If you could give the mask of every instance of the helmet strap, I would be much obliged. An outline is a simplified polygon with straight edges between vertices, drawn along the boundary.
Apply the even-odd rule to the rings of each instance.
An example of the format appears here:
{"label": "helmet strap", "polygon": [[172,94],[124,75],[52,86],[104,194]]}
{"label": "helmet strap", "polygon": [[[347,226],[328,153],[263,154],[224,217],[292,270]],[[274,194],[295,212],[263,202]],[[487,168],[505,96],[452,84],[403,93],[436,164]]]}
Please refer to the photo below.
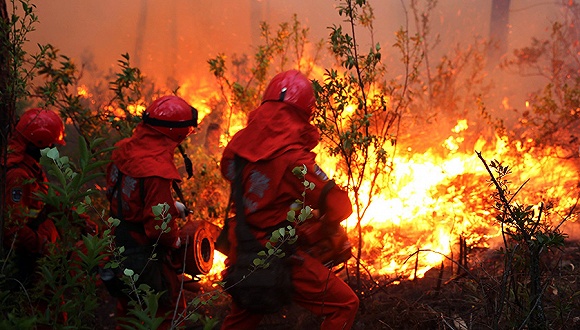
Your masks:
{"label": "helmet strap", "polygon": [[184,160],[186,171],[188,175],[188,179],[192,177],[193,175],[192,162],[185,151],[182,145],[178,145],[178,148]]}
{"label": "helmet strap", "polygon": [[154,118],[150,117],[149,113],[143,111],[143,122],[150,125],[163,127],[174,128],[196,127],[198,126],[197,110],[193,107],[191,107],[192,116],[192,120],[180,121],[172,121]]}
{"label": "helmet strap", "polygon": [[282,89],[280,93],[279,100],[280,101],[284,101],[286,92],[287,92],[287,88],[285,87],[283,88]]}
{"label": "helmet strap", "polygon": [[197,118],[191,120],[183,121],[170,121],[154,118],[149,117],[149,115],[144,113],[143,118],[143,122],[152,126],[156,126],[172,128],[182,128],[189,127],[194,126],[192,127],[197,127]]}

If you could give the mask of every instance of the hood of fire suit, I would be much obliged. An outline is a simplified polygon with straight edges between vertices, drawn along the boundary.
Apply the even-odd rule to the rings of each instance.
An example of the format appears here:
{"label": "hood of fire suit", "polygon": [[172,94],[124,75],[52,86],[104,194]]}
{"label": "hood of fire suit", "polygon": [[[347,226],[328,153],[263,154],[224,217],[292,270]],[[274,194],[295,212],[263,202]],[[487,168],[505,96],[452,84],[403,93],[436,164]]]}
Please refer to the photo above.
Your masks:
{"label": "hood of fire suit", "polygon": [[180,144],[174,141],[165,135],[147,125],[140,123],[135,129],[131,137],[121,140],[114,146],[118,147],[113,151],[111,159],[119,169],[123,173],[134,178],[151,177],[153,176],[180,181],[181,177],[173,161],[175,148]]}
{"label": "hood of fire suit", "polygon": [[268,102],[263,104],[249,114],[248,126],[236,133],[224,151],[224,158],[232,158],[236,154],[246,159],[250,162],[254,162],[272,159],[290,150],[303,149],[310,151],[318,144],[320,136],[316,127],[309,122],[309,118],[305,116],[303,111],[289,104],[282,102]]}
{"label": "hood of fire suit", "polygon": [[23,135],[16,131],[15,131],[8,143],[8,150],[6,162],[6,167],[8,168],[15,165],[23,162],[26,156],[26,147],[29,142],[25,139]]}

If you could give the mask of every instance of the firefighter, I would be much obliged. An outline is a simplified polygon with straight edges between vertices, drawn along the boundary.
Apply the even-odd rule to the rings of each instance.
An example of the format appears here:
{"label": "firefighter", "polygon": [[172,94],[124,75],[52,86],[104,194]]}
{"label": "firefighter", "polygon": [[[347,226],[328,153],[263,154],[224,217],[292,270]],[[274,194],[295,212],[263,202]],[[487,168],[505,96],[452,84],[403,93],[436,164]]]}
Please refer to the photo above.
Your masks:
{"label": "firefighter", "polygon": [[[289,211],[296,200],[303,200],[304,183],[293,174],[293,168],[305,165],[307,169],[306,180],[315,184],[315,189],[306,191],[306,204],[320,212],[329,225],[337,225],[352,213],[352,205],[346,192],[335,185],[315,162],[316,154],[312,151],[319,143],[319,132],[310,122],[315,103],[312,83],[300,71],[292,70],[277,74],[267,86],[260,106],[250,113],[247,126],[236,134],[224,150],[220,166],[222,175],[232,183],[235,175],[234,160],[236,155],[248,161],[242,173],[246,221],[257,239],[265,243],[273,229],[283,227]],[[350,287],[319,260],[309,254],[299,243],[294,254],[295,260],[302,260],[292,266],[293,301],[316,315],[323,317],[321,329],[351,329],[359,304],[359,299]],[[238,306],[233,302],[221,328],[238,330],[256,329],[264,314],[253,313]],[[235,219],[231,218],[228,235],[230,243],[226,265],[235,262],[236,246]]]}
{"label": "firefighter", "polygon": [[[166,318],[162,328],[169,328],[174,309],[182,310],[185,306],[183,294],[179,299],[180,285],[178,274],[180,267],[174,263],[172,256],[184,243],[180,237],[180,231],[175,220],[181,215],[172,194],[172,183],[181,181],[180,175],[173,161],[174,151],[185,138],[192,133],[197,125],[197,110],[180,97],[171,95],[160,97],[150,104],[143,114],[143,121],[137,125],[131,137],[124,139],[117,143],[107,173],[107,197],[110,203],[111,216],[121,221],[114,231],[116,247],[124,247],[124,267],[132,270],[140,276],[137,284],[146,283],[157,292],[166,291],[159,300],[159,309],[157,315]],[[162,220],[156,220],[152,208],[159,204],[166,204],[171,218],[167,224],[168,231],[163,229]],[[129,296],[120,296],[117,305],[117,317],[126,317],[128,312]]]}
{"label": "firefighter", "polygon": [[44,202],[40,200],[37,194],[46,194],[48,190],[46,176],[39,162],[41,155],[40,150],[57,144],[64,145],[64,126],[60,116],[50,110],[37,108],[33,108],[28,110],[21,116],[9,141],[5,167],[6,171],[6,189],[5,198],[8,215],[3,237],[4,247],[9,251],[14,251],[15,260],[18,272],[17,276],[24,284],[31,284],[38,258],[47,253],[48,244],[57,242],[59,235],[54,222],[48,217]]}

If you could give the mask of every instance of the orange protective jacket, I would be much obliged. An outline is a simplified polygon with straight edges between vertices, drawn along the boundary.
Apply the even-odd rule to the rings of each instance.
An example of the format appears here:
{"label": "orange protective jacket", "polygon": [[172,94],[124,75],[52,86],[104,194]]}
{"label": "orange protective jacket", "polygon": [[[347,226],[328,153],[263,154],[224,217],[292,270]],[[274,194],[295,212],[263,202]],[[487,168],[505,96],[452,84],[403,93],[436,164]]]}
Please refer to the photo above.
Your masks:
{"label": "orange protective jacket", "polygon": [[[173,162],[174,151],[177,146],[177,143],[146,125],[139,124],[132,137],[122,140],[116,144],[117,149],[112,152],[112,160],[107,173],[107,197],[110,202],[111,216],[115,217],[133,224],[142,224],[144,232],[132,232],[133,239],[140,245],[151,245],[159,239],[159,244],[168,248],[179,248],[179,230],[175,220],[180,216],[179,212],[176,208],[172,193],[172,184],[174,180],[180,181],[180,175]],[[169,222],[170,232],[161,234],[161,229],[155,229],[162,223],[153,215],[152,207],[166,202],[169,207],[169,212],[172,218]],[[119,175],[119,171],[123,174],[121,183],[115,188]],[[122,195],[122,207],[119,206],[118,193]]]}
{"label": "orange protective jacket", "polygon": [[[337,223],[348,217],[352,212],[351,202],[346,192],[334,184],[326,194],[322,193],[329,181],[326,175],[316,164],[312,149],[318,144],[319,136],[317,129],[304,118],[304,112],[284,102],[266,102],[250,114],[248,125],[234,136],[224,151],[221,163],[221,172],[228,181],[234,181],[234,159],[237,154],[248,161],[242,173],[246,221],[254,235],[263,242],[270,233],[285,222],[289,211],[296,200],[301,200],[304,189],[303,181],[292,173],[292,168],[305,165],[307,169],[306,180],[315,184],[314,190],[306,190],[305,204],[322,211],[326,220]],[[325,317],[320,329],[351,329],[359,304],[358,298],[349,286],[327,268],[298,245],[294,254],[304,263],[292,266],[293,301],[317,315]],[[250,312],[233,303],[230,311],[221,326],[222,330],[245,330],[256,329],[264,314]],[[230,244],[226,266],[235,261],[237,243],[235,231],[235,218],[231,218],[228,233]]]}
{"label": "orange protective jacket", "polygon": [[[322,192],[329,180],[327,176],[315,162],[316,155],[311,150],[318,144],[319,134],[316,128],[303,118],[301,113],[290,105],[280,102],[267,102],[251,113],[247,127],[238,132],[224,150],[221,165],[221,170],[224,177],[231,182],[234,180],[234,158],[236,154],[249,161],[243,172],[245,213],[247,222],[258,239],[263,241],[275,229],[286,220],[288,212],[295,201],[304,199],[301,195],[304,190],[303,180],[307,180],[315,185],[314,190],[306,190],[305,204],[315,209],[324,210],[327,221],[339,222],[347,218],[353,211],[348,194],[337,186],[331,188],[322,200]],[[228,235],[231,244],[228,256],[234,259],[236,246],[235,227],[235,219],[231,219]],[[292,168],[306,166],[307,172],[305,179],[300,179],[292,173]]]}
{"label": "orange protective jacket", "polygon": [[47,193],[46,178],[45,174],[36,158],[26,153],[27,141],[16,131],[14,136],[9,142],[6,166],[6,189],[5,193],[8,216],[4,231],[4,244],[6,248],[15,247],[17,252],[40,255],[45,252],[46,244],[56,242],[60,237],[53,221],[49,219],[42,218],[42,220],[36,218],[42,211],[44,204],[36,194]]}
{"label": "orange protective jacket", "polygon": [[[110,215],[121,220],[121,224],[114,229],[115,239],[117,246],[124,246],[129,258],[140,258],[151,253],[154,244],[158,242],[155,252],[161,263],[161,276],[156,270],[151,272],[157,275],[141,274],[141,279],[152,276],[154,281],[163,283],[169,299],[160,303],[157,316],[166,318],[160,329],[170,328],[173,306],[179,306],[180,310],[186,305],[183,295],[179,300],[180,284],[177,274],[178,269],[171,258],[172,251],[180,246],[180,232],[175,220],[181,215],[175,206],[172,191],[172,181],[180,181],[180,175],[173,162],[174,151],[177,146],[176,142],[148,126],[141,123],[136,128],[132,136],[117,143],[107,173],[107,197],[110,203]],[[168,204],[171,217],[168,224],[169,232],[162,233],[160,220],[156,220],[152,207],[164,203]],[[126,297],[120,297],[117,306],[117,317],[127,317],[129,302]]]}

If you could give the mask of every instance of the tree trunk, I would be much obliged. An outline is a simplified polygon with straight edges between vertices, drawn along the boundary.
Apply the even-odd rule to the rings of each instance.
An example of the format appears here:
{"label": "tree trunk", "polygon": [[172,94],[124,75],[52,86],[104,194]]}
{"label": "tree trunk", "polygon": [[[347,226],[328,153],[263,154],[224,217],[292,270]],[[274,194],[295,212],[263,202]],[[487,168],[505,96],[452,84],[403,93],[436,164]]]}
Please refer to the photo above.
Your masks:
{"label": "tree trunk", "polygon": [[490,41],[490,47],[488,51],[488,63],[491,68],[499,64],[500,58],[507,53],[508,49],[509,23],[509,18],[510,0],[492,0],[492,6],[489,37]]}
{"label": "tree trunk", "polygon": [[[10,39],[8,24],[9,20],[7,9],[7,5],[5,0],[0,0],[0,17],[1,21],[0,36],[0,92],[0,121],[0,154],[2,158],[0,161],[1,164],[5,164],[7,155],[7,145],[8,137],[13,125],[15,103],[8,87],[10,80],[10,59],[9,55]],[[6,170],[4,166],[0,166],[0,252],[3,252],[3,230],[5,221],[6,209]]]}
{"label": "tree trunk", "polygon": [[542,245],[536,242],[529,245],[530,251],[530,296],[529,307],[531,316],[528,328],[532,330],[546,329],[547,328],[545,315],[542,302],[543,294],[541,276],[542,272],[540,268],[540,257]]}
{"label": "tree trunk", "polygon": [[143,52],[143,42],[144,36],[146,32],[147,27],[148,11],[148,5],[147,0],[142,0],[141,3],[137,24],[135,43],[135,48],[134,52],[131,57],[135,66],[140,68],[141,62],[141,56]]}

